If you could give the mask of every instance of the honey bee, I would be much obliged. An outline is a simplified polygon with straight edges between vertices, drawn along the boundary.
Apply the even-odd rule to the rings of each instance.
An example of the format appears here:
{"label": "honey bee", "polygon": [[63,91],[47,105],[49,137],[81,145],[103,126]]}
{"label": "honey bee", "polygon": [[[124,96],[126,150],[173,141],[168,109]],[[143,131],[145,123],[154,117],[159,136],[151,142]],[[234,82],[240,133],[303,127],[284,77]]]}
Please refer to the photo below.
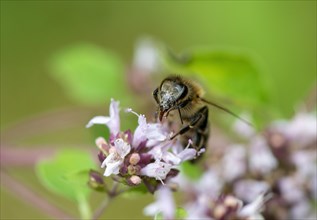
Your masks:
{"label": "honey bee", "polygon": [[[208,105],[210,105],[220,109],[240,119],[248,124],[251,124],[226,108],[207,100],[203,98],[204,91],[200,85],[194,82],[179,76],[169,76],[163,80],[158,88],[153,91],[153,96],[158,106],[156,114],[159,120],[162,121],[163,117],[168,118],[171,111],[177,111],[182,127],[170,137],[173,139],[179,135],[181,135],[180,141],[185,147],[190,139],[192,140],[192,147],[196,149],[197,151],[205,148],[209,136]],[[175,113],[169,121],[175,122]]]}

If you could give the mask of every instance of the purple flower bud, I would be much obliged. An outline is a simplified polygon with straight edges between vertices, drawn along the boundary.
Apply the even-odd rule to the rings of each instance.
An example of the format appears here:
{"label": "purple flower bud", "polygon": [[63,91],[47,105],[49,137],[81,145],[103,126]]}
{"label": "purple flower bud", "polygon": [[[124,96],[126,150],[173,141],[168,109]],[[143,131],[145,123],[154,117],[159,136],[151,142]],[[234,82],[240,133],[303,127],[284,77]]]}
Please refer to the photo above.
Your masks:
{"label": "purple flower bud", "polygon": [[103,152],[99,151],[98,156],[98,158],[101,164],[106,158],[106,156]]}
{"label": "purple flower bud", "polygon": [[92,170],[90,170],[89,173],[89,178],[88,185],[92,188],[98,191],[104,191],[105,189],[105,185],[106,187],[102,174],[96,171]]}

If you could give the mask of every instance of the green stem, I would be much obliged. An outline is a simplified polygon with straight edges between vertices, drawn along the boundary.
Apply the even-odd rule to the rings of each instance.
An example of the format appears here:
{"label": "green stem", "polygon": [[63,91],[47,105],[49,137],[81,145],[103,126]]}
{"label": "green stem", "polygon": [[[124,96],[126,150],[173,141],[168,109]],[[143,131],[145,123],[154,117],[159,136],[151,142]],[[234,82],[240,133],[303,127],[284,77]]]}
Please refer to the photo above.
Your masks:
{"label": "green stem", "polygon": [[89,203],[88,203],[87,199],[83,194],[79,194],[77,198],[79,212],[80,212],[81,219],[91,219],[92,215]]}
{"label": "green stem", "polygon": [[119,184],[116,182],[114,182],[114,184],[111,190],[112,191],[108,191],[108,195],[102,202],[99,207],[95,212],[93,215],[92,219],[95,220],[99,219],[100,217],[104,212],[107,208],[111,200],[115,198],[115,197],[121,193],[120,191],[117,191],[118,187]]}

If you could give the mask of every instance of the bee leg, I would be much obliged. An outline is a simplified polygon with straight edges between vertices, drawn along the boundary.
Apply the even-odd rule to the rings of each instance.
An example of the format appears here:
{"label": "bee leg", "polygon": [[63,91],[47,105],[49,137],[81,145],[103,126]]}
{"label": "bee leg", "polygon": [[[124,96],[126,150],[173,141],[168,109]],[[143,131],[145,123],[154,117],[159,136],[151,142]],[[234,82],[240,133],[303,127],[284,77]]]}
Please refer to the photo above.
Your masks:
{"label": "bee leg", "polygon": [[183,124],[183,120],[181,114],[180,108],[178,108],[178,111],[181,122],[181,124]]}
{"label": "bee leg", "polygon": [[199,110],[192,119],[189,124],[180,129],[178,132],[173,135],[170,139],[174,139],[176,136],[181,135],[185,133],[189,130],[195,127],[198,123],[198,122],[203,121],[207,116],[208,118],[208,108],[209,107],[205,106]]}
{"label": "bee leg", "polygon": [[159,104],[158,93],[158,88],[156,88],[153,92],[152,94],[157,104]]}

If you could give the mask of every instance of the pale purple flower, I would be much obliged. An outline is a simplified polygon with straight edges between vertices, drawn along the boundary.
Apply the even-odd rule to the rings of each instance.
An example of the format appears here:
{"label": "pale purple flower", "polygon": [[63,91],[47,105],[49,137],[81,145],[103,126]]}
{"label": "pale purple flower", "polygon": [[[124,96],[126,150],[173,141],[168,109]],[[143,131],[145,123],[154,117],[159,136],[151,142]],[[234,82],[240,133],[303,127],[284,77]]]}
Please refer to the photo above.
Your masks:
{"label": "pale purple flower", "polygon": [[312,211],[311,209],[311,205],[307,199],[302,199],[302,200],[293,205],[291,209],[290,210],[290,214],[292,219],[303,219],[307,220],[312,219],[310,220],[316,219],[316,215],[314,219],[312,215],[310,219],[310,216]]}
{"label": "pale purple flower", "polygon": [[145,116],[140,114],[140,115],[135,112],[130,108],[126,109],[126,112],[130,112],[138,116],[138,126],[135,131],[133,140],[132,145],[134,146],[138,146],[141,142],[146,141],[147,141],[147,147],[151,147],[155,145],[168,139],[169,135],[166,127],[159,123],[147,123],[146,118]]}
{"label": "pale purple flower", "polygon": [[221,192],[222,189],[224,184],[223,180],[221,179],[219,174],[216,170],[212,169],[210,169],[206,172],[205,172],[199,180],[198,182],[194,183],[194,185],[193,186],[198,193],[199,194],[205,194],[212,198],[214,198],[218,197]]}
{"label": "pale purple flower", "polygon": [[[189,160],[191,160],[195,158],[198,152],[194,149],[189,147],[192,143],[191,139],[190,141],[189,139],[188,145],[184,148],[182,144],[177,140],[168,140],[164,142],[163,142],[159,145],[156,146],[151,150],[149,152],[154,158],[158,160],[162,160],[173,165],[178,165],[182,162]],[[173,151],[168,151],[171,149]]]}
{"label": "pale purple flower", "polygon": [[103,162],[101,166],[102,168],[106,167],[106,169],[104,175],[105,176],[109,176],[112,174],[118,174],[121,166],[123,164],[125,156],[130,152],[131,148],[130,144],[127,143],[120,138],[121,139],[116,139],[114,142],[114,147],[110,149],[110,153]]}
{"label": "pale purple flower", "polygon": [[266,195],[266,197],[263,193],[262,195],[258,196],[253,202],[245,206],[238,212],[238,216],[242,217],[246,217],[247,219],[254,220],[259,220],[264,219],[262,215],[260,213],[262,210],[264,205],[272,196],[272,194]]}
{"label": "pale purple flower", "polygon": [[153,203],[149,205],[144,208],[144,213],[145,215],[154,216],[159,213],[161,213],[163,217],[163,219],[174,219],[175,213],[175,205],[173,197],[171,190],[167,187],[160,187],[156,193],[155,192],[156,201]]}
{"label": "pale purple flower", "polygon": [[282,134],[289,140],[294,143],[299,147],[303,148],[310,144],[311,144],[317,141],[317,119],[316,115],[307,113],[298,113],[293,120],[289,121],[282,120],[274,122],[272,126],[273,128],[274,129]]}
{"label": "pale purple flower", "polygon": [[317,160],[316,150],[312,151],[314,152],[301,150],[301,151],[294,152],[291,157],[292,161],[295,165],[297,169],[297,173],[304,179],[310,179],[316,172],[316,158]]}
{"label": "pale purple flower", "polygon": [[169,172],[172,168],[172,165],[167,163],[157,160],[153,163],[150,163],[143,168],[141,170],[141,174],[149,177],[153,177],[157,180],[159,180],[164,184],[163,180],[164,180]]}
{"label": "pale purple flower", "polygon": [[210,198],[206,195],[203,194],[199,196],[195,202],[192,202],[188,204],[185,206],[185,210],[187,211],[187,215],[186,219],[188,220],[192,220],[197,219],[201,220],[205,219],[212,220],[208,214],[208,204],[210,204]]}
{"label": "pale purple flower", "polygon": [[255,138],[254,138],[251,143],[249,159],[250,169],[253,172],[263,174],[267,174],[277,167],[278,164],[276,159],[272,153],[264,138],[259,136]]}
{"label": "pale purple flower", "polygon": [[240,145],[234,145],[229,148],[225,154],[225,155],[222,160],[223,176],[226,181],[230,182],[239,177],[240,177],[245,174],[246,170],[246,149],[244,146]]}
{"label": "pale purple flower", "polygon": [[[255,129],[251,126],[243,121],[239,119],[237,119],[233,125],[233,129],[236,133],[245,138],[252,138],[256,133]],[[242,115],[242,119],[243,118],[247,120],[250,121],[250,117],[247,115]]]}
{"label": "pale purple flower", "polygon": [[138,40],[134,52],[133,66],[138,69],[142,70],[148,73],[151,73],[155,71],[159,66],[159,54],[158,49],[156,44],[153,40],[145,38]]}
{"label": "pale purple flower", "polygon": [[291,203],[295,203],[300,201],[305,198],[305,193],[303,189],[301,181],[298,177],[299,176],[288,176],[290,177],[285,177],[280,180],[279,183],[279,189],[281,190],[282,196],[287,202]]}
{"label": "pale purple flower", "polygon": [[316,116],[317,115],[300,113],[290,122],[285,130],[286,136],[293,141],[303,146],[305,146],[314,142],[316,142],[317,136],[317,120]]}
{"label": "pale purple flower", "polygon": [[86,126],[87,128],[90,127],[95,124],[102,124],[108,126],[109,129],[111,134],[116,135],[119,133],[120,129],[119,107],[119,102],[112,99],[111,98],[111,102],[110,106],[109,111],[110,116],[97,116],[91,119]]}
{"label": "pale purple flower", "polygon": [[255,198],[266,192],[270,189],[270,186],[267,182],[263,181],[259,181],[251,179],[247,179],[249,180],[241,180],[237,182],[234,186],[234,192],[237,197],[247,202],[252,202],[254,199]]}

